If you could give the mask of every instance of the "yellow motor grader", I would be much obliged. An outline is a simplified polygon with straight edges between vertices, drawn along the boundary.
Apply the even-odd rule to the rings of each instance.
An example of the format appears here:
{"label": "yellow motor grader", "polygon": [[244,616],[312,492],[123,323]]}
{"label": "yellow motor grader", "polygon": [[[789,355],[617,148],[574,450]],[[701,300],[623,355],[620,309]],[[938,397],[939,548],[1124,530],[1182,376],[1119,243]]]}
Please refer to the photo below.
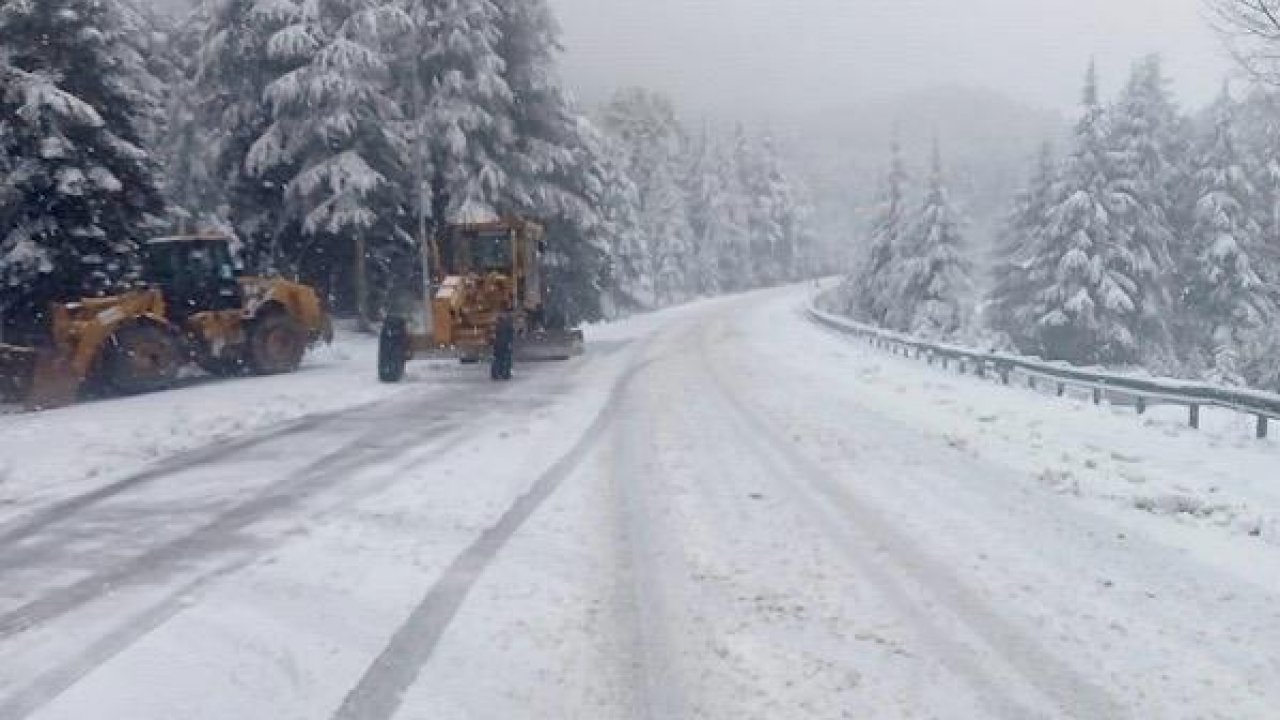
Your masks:
{"label": "yellow motor grader", "polygon": [[379,379],[389,383],[402,381],[407,362],[414,357],[455,358],[469,364],[489,360],[493,380],[510,380],[514,361],[566,360],[584,354],[584,339],[582,331],[561,327],[549,317],[543,271],[546,231],[540,224],[524,219],[510,218],[489,222],[452,225],[424,248],[430,281],[420,307],[388,317],[382,327],[378,364]]}
{"label": "yellow motor grader", "polygon": [[279,279],[238,276],[227,238],[216,235],[156,239],[145,246],[145,276],[148,288],[119,295],[53,304],[36,328],[0,347],[0,401],[24,403],[28,408],[50,408],[71,403],[86,384],[104,391],[127,395],[163,390],[174,385],[183,366],[193,362],[212,374],[278,374],[296,371],[309,344],[332,340],[332,325],[313,288]]}

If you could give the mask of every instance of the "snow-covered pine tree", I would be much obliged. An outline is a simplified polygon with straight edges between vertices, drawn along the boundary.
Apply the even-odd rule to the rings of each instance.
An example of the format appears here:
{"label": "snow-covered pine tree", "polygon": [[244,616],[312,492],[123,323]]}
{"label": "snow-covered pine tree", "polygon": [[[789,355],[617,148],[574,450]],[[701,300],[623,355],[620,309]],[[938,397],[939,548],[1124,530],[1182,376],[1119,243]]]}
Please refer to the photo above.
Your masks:
{"label": "snow-covered pine tree", "polygon": [[1050,208],[1055,204],[1057,188],[1057,169],[1051,142],[1041,144],[1034,170],[1025,189],[1019,193],[1001,231],[990,266],[994,275],[991,292],[987,302],[985,322],[987,327],[993,330],[1019,350],[1032,351],[1035,347],[1033,336],[1034,319],[1027,316],[1027,309],[1033,306],[1036,286],[1031,276],[1034,254],[1039,251]]}
{"label": "snow-covered pine tree", "polygon": [[864,321],[884,325],[890,308],[895,304],[895,284],[893,276],[898,254],[905,239],[909,224],[908,194],[910,181],[906,168],[899,139],[895,133],[891,146],[890,168],[885,180],[880,203],[875,215],[865,256],[859,267],[845,283],[844,293],[850,314]]}
{"label": "snow-covered pine tree", "polygon": [[295,29],[304,15],[296,0],[212,0],[192,19],[201,32],[187,99],[177,98],[177,113],[190,108],[193,120],[188,134],[176,127],[169,140],[174,157],[192,147],[198,159],[187,166],[171,164],[170,182],[178,202],[195,206],[186,209],[194,214],[215,213],[225,206],[227,218],[246,246],[245,259],[253,271],[291,270],[293,263],[279,249],[299,246],[297,224],[290,223],[284,209],[284,188],[296,172],[296,159],[282,156],[251,173],[248,158],[252,146],[272,126],[273,110],[265,91],[272,82],[308,63],[317,47],[310,36]]}
{"label": "snow-covered pine tree", "polygon": [[117,291],[137,277],[139,245],[155,226],[165,207],[158,187],[157,166],[143,146],[145,124],[154,101],[144,91],[150,82],[137,50],[126,41],[128,27],[117,4],[109,0],[20,0],[0,4],[0,155],[7,166],[0,193],[0,310],[40,323],[48,300]]}
{"label": "snow-covered pine tree", "polygon": [[665,97],[639,88],[620,91],[605,110],[603,125],[626,150],[628,174],[636,184],[639,193],[641,234],[647,241],[642,277],[634,279],[633,285],[651,290],[651,297],[641,299],[647,307],[657,307],[684,300],[688,295],[689,262],[695,256],[687,206],[680,184],[677,158],[682,146],[682,130],[671,104]]}
{"label": "snow-covered pine tree", "polygon": [[1236,122],[1243,157],[1255,191],[1255,201],[1252,205],[1256,221],[1261,229],[1263,244],[1261,257],[1255,258],[1255,268],[1263,279],[1274,288],[1280,288],[1280,94],[1267,87],[1254,87],[1240,107]]}
{"label": "snow-covered pine tree", "polygon": [[585,118],[580,121],[584,127],[580,132],[586,153],[595,158],[598,171],[589,194],[598,210],[602,223],[601,231],[608,242],[607,265],[604,278],[597,292],[600,297],[602,315],[615,317],[644,309],[644,304],[640,298],[650,297],[651,287],[638,287],[647,257],[647,244],[641,233],[639,191],[625,171],[626,159],[624,148]]}
{"label": "snow-covered pine tree", "polygon": [[720,211],[725,190],[723,180],[719,173],[719,150],[709,121],[695,137],[690,138],[684,177],[684,191],[687,197],[689,222],[695,247],[696,269],[690,280],[692,292],[708,295],[716,294],[723,289],[719,268],[725,228]]}
{"label": "snow-covered pine tree", "polygon": [[923,200],[895,256],[895,302],[885,319],[890,327],[927,339],[953,339],[967,323],[971,291],[971,267],[964,255],[964,242],[961,232],[961,222],[949,198],[945,183],[940,145],[934,140],[930,176]]}
{"label": "snow-covered pine tree", "polygon": [[501,10],[492,0],[407,0],[407,10],[412,29],[403,38],[395,81],[397,94],[411,128],[413,175],[420,187],[415,199],[416,212],[431,221],[433,233],[450,222],[496,213],[511,184],[503,161],[512,151],[515,139],[511,116],[513,96],[506,77],[506,63],[499,54]]}
{"label": "snow-covered pine tree", "polygon": [[1110,113],[1108,128],[1112,195],[1111,207],[1112,245],[1108,248],[1107,267],[1114,276],[1126,278],[1125,291],[1134,307],[1132,319],[1128,321],[1141,358],[1152,365],[1168,367],[1172,361],[1168,320],[1171,313],[1170,281],[1175,275],[1173,249],[1180,245],[1175,227],[1186,227],[1188,220],[1179,216],[1178,194],[1185,185],[1187,147],[1185,125],[1172,99],[1159,56],[1150,56],[1135,64],[1128,83]]}
{"label": "snow-covered pine tree", "polygon": [[555,317],[570,321],[594,319],[600,316],[600,281],[608,266],[607,251],[616,240],[608,235],[619,226],[602,216],[603,186],[617,171],[595,137],[597,130],[584,120],[561,85],[555,63],[560,47],[558,24],[546,0],[501,3],[499,54],[505,63],[505,76],[513,97],[511,120],[516,141],[505,163],[510,181],[505,200],[515,211],[544,219],[549,224],[548,273],[549,308]]}
{"label": "snow-covered pine tree", "polygon": [[1211,109],[1212,127],[1197,151],[1193,180],[1196,198],[1190,244],[1194,251],[1189,261],[1183,306],[1204,366],[1213,379],[1232,384],[1243,384],[1242,357],[1275,312],[1272,296],[1254,268],[1254,259],[1262,254],[1261,230],[1251,207],[1256,195],[1237,145],[1234,123],[1235,104],[1226,88]]}
{"label": "snow-covered pine tree", "polygon": [[[1256,255],[1251,258],[1255,271],[1271,293],[1273,305],[1280,306],[1280,98],[1274,90],[1265,86],[1254,86],[1242,105],[1237,122],[1241,138],[1242,152],[1256,194],[1252,207],[1260,232],[1261,241]],[[1251,384],[1280,391],[1280,333],[1262,333],[1246,347],[1243,359],[1243,374]],[[1268,321],[1272,327],[1280,319],[1280,311]]]}
{"label": "snow-covered pine tree", "polygon": [[392,41],[409,28],[409,20],[393,0],[325,0],[306,4],[293,24],[279,31],[269,42],[278,53],[310,53],[308,62],[272,81],[265,90],[272,109],[273,122],[253,145],[246,161],[249,172],[259,177],[271,177],[287,168],[294,173],[285,185],[285,221],[299,229],[299,247],[284,247],[285,258],[297,258],[298,273],[353,310],[365,322],[382,302],[396,272],[414,267],[408,218],[406,158],[410,150],[398,104],[391,94],[388,54]]}
{"label": "snow-covered pine tree", "polygon": [[745,277],[747,284],[751,287],[758,287],[770,284],[775,280],[774,256],[777,248],[783,241],[783,230],[778,222],[778,215],[774,207],[775,200],[772,173],[773,168],[767,167],[765,154],[759,142],[749,134],[743,124],[738,124],[734,130],[731,141],[736,164],[739,174],[739,187],[743,190],[747,214],[748,260],[749,264]]}
{"label": "snow-covered pine tree", "polygon": [[152,21],[164,28],[153,48],[158,58],[152,62],[162,69],[161,77],[167,88],[163,123],[156,141],[156,152],[164,166],[164,191],[175,217],[171,219],[177,231],[189,231],[199,224],[197,218],[207,212],[212,213],[222,202],[225,192],[210,174],[213,164],[206,128],[202,127],[200,101],[195,80],[203,33],[209,24],[208,6],[201,4],[196,10],[187,14],[180,20],[158,15]]}
{"label": "snow-covered pine tree", "polygon": [[1134,298],[1140,286],[1111,260],[1111,248],[1127,248],[1129,241],[1114,238],[1113,212],[1116,200],[1107,140],[1106,116],[1099,99],[1096,69],[1091,65],[1087,77],[1082,115],[1075,128],[1073,150],[1063,168],[1057,202],[1050,208],[1043,235],[1036,239],[1027,276],[1035,295],[1026,311],[1035,343],[1034,351],[1048,358],[1078,363],[1127,363],[1138,359],[1138,343],[1132,329],[1138,308]]}
{"label": "snow-covered pine tree", "polygon": [[801,249],[801,222],[797,215],[799,208],[797,195],[785,170],[774,139],[770,133],[766,133],[751,146],[756,157],[750,167],[754,170],[752,207],[755,221],[751,223],[756,238],[754,243],[760,255],[756,257],[758,285],[772,285],[788,281],[796,277],[797,263]]}
{"label": "snow-covered pine tree", "polygon": [[732,144],[718,136],[711,139],[715,149],[712,186],[716,192],[709,199],[709,223],[717,259],[714,273],[718,278],[718,284],[722,292],[740,290],[752,287],[750,247],[750,197],[742,182],[742,171],[739,166],[738,157]]}

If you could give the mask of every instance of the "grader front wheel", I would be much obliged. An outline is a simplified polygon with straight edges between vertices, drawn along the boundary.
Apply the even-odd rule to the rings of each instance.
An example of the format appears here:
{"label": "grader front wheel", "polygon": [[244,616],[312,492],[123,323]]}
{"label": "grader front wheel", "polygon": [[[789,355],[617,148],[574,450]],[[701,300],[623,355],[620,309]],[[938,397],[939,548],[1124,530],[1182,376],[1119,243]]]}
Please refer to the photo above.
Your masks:
{"label": "grader front wheel", "polygon": [[491,378],[496,381],[507,381],[512,379],[515,348],[515,328],[514,319],[509,315],[503,315],[498,321],[495,330],[495,336],[491,369]]}

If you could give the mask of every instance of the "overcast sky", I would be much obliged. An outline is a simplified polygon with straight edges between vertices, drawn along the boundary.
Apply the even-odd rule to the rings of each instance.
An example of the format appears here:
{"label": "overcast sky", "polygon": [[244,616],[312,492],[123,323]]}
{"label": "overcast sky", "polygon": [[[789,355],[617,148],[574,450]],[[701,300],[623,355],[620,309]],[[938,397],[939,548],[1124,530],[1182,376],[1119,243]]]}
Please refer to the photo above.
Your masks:
{"label": "overcast sky", "polygon": [[690,110],[697,112],[782,105],[804,114],[848,105],[861,97],[880,96],[945,84],[987,87],[1050,109],[1069,109],[1078,97],[1084,68],[1090,56],[1097,58],[1107,93],[1117,88],[1134,57],[1151,52],[1162,53],[1184,103],[1210,100],[1231,66],[1203,16],[1201,0],[551,0],[559,11],[569,51],[565,73],[584,98],[592,101],[619,84],[639,83],[672,93]]}

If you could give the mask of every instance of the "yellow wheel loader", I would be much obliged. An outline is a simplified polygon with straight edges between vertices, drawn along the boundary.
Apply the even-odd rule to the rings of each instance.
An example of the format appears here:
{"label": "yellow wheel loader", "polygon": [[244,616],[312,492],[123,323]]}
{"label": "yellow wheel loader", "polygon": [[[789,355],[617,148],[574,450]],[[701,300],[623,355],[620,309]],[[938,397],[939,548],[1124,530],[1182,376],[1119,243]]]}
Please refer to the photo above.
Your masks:
{"label": "yellow wheel loader", "polygon": [[150,288],[113,296],[53,304],[46,322],[18,344],[0,344],[0,401],[22,403],[31,409],[55,407],[73,402],[86,384],[115,394],[137,394],[171,388],[183,366],[194,362],[212,374],[275,374],[296,371],[309,344],[332,339],[332,325],[313,288],[279,279],[238,276],[227,238],[216,236],[162,238],[151,242],[145,247],[145,278]]}
{"label": "yellow wheel loader", "polygon": [[510,380],[514,361],[565,360],[584,354],[583,332],[562,327],[549,317],[543,265],[546,231],[539,223],[516,218],[491,222],[453,225],[423,249],[430,281],[420,306],[402,314],[392,314],[384,322],[380,339],[378,374],[383,383],[403,380],[406,364],[412,357],[455,358],[469,364],[488,360],[493,380]]}

